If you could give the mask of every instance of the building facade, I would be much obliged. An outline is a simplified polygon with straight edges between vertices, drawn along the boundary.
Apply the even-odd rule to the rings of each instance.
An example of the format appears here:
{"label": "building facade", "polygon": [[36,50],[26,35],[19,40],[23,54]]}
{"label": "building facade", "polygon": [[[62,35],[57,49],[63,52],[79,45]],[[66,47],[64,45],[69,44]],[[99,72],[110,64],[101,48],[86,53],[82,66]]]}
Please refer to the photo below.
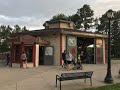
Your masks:
{"label": "building facade", "polygon": [[[9,37],[9,41],[11,44],[11,52],[12,66],[16,66],[20,67],[25,66],[21,64],[21,62],[20,57],[23,51],[25,51],[27,55],[28,61],[28,66],[31,67],[36,67],[40,65],[61,65],[62,63],[62,52],[65,50],[70,51],[75,59],[77,59],[77,54],[82,52],[83,50],[84,54],[84,63],[91,63],[95,64],[100,63],[105,63],[107,59],[107,45],[106,41],[107,39],[107,35],[102,34],[98,34],[90,32],[84,32],[74,29],[75,25],[71,22],[70,21],[66,21],[60,20],[61,21],[52,22],[48,21],[44,23],[45,29],[29,31],[28,32],[24,32],[16,33],[12,34],[10,38]],[[87,58],[90,53],[91,55],[91,57]],[[90,59],[91,58],[91,61]]]}

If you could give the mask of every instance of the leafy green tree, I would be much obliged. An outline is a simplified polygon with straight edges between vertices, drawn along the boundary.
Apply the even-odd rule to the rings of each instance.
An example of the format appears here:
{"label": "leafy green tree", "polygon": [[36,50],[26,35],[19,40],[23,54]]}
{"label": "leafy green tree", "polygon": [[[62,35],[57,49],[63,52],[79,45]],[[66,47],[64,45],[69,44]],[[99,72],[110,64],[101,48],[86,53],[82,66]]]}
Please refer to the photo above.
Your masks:
{"label": "leafy green tree", "polygon": [[[120,30],[119,32],[120,29],[118,29],[118,22],[116,21],[114,21],[112,25],[111,36],[111,42],[112,46],[111,44],[112,49],[112,53],[111,53],[113,57],[117,58],[120,48],[119,44],[120,46]],[[119,49],[119,50],[118,51],[118,49]]]}
{"label": "leafy green tree", "polygon": [[26,27],[25,25],[22,29],[22,32],[27,31],[29,31]]}
{"label": "leafy green tree", "polygon": [[98,31],[99,19],[100,18],[95,18],[93,21],[93,29],[94,27],[95,31],[93,31],[97,33]]}
{"label": "leafy green tree", "polygon": [[120,48],[120,25],[119,24],[120,20],[119,22],[120,18],[120,12],[118,11],[114,13],[114,18],[111,28],[112,28],[111,33],[111,42],[112,46],[111,44],[112,49],[112,53],[111,53],[113,57],[117,58],[120,57],[120,52],[119,54]]}
{"label": "leafy green tree", "polygon": [[100,22],[100,24],[98,24],[98,28],[97,26],[98,32],[97,30],[98,33],[107,34],[108,28],[108,19],[106,15],[107,11],[106,13],[102,15],[103,16],[99,18]]}
{"label": "leafy green tree", "polygon": [[76,14],[77,14],[79,18],[77,22],[76,21],[77,24],[75,25],[79,25],[77,27],[79,30],[79,28],[83,28],[84,30],[85,31],[89,29],[91,26],[92,28],[92,25],[94,18],[93,19],[94,12],[90,7],[90,6],[86,4],[84,5],[83,6],[83,7],[79,9],[78,10]]}
{"label": "leafy green tree", "polygon": [[13,32],[15,33],[20,32],[22,32],[21,27],[17,25],[15,25],[14,28]]}
{"label": "leafy green tree", "polygon": [[7,26],[1,25],[0,30],[0,35],[1,39],[7,40],[5,39],[11,34],[12,30],[12,29],[9,25]]}
{"label": "leafy green tree", "polygon": [[0,35],[1,39],[5,39],[6,35],[7,35],[6,32],[6,26],[3,25],[2,24],[0,28],[1,30],[0,29],[1,33]]}
{"label": "leafy green tree", "polygon": [[58,14],[58,15],[53,16],[51,20],[50,18],[50,21],[54,21],[65,20],[66,20],[67,22],[68,18],[66,15],[62,14]]}
{"label": "leafy green tree", "polygon": [[6,30],[6,39],[12,32],[13,30],[9,25],[7,26],[5,32]]}
{"label": "leafy green tree", "polygon": [[0,28],[0,52],[5,52],[10,50],[10,46],[8,42],[7,43],[7,38],[8,38],[10,34],[14,32],[15,33],[24,31],[28,31],[28,30],[25,26],[21,29],[22,28],[17,25],[14,26],[14,29],[12,28],[8,25],[9,26],[1,25]]}
{"label": "leafy green tree", "polygon": [[52,21],[54,21],[63,20],[75,22],[73,23],[76,25],[76,29],[81,29],[79,30],[84,29],[84,31],[88,30],[91,26],[92,28],[93,19],[93,15],[94,15],[93,11],[90,7],[90,6],[86,4],[84,5],[83,6],[83,7],[77,10],[77,13],[72,15],[67,16],[63,14],[59,14],[52,17],[53,18],[49,20]]}
{"label": "leafy green tree", "polygon": [[0,52],[5,52],[9,50],[10,50],[10,46],[8,42],[6,41],[10,34],[11,34],[12,30],[12,29],[9,25],[7,26],[1,25],[0,30],[0,39],[1,37],[0,42]]}
{"label": "leafy green tree", "polygon": [[[120,18],[120,12],[118,11],[114,11],[114,16],[111,20],[111,56],[115,58],[119,58],[118,57],[120,58],[120,52],[119,54],[120,49],[120,45],[119,47],[120,43],[120,28],[119,24],[120,20],[119,22]],[[108,19],[106,15],[107,11],[106,13],[102,15],[103,16],[99,19],[100,21],[100,23],[97,28],[99,30],[96,32],[100,33],[107,34],[109,28],[108,24],[109,26],[108,22],[109,24]]]}
{"label": "leafy green tree", "polygon": [[1,43],[0,46],[0,51],[1,53],[6,52],[10,50],[10,46],[7,41],[5,41]]}
{"label": "leafy green tree", "polygon": [[[81,22],[79,22],[80,21],[80,17],[76,14],[70,15],[68,18],[69,21],[72,21],[76,25],[76,29],[79,29],[80,28],[80,24]],[[79,20],[79,21],[78,20]]]}

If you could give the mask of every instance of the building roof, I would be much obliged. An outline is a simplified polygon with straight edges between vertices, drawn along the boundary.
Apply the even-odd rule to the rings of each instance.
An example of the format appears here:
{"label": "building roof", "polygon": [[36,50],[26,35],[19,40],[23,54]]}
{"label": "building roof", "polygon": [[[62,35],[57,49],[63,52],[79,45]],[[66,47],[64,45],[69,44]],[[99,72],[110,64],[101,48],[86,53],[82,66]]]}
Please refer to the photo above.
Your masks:
{"label": "building roof", "polygon": [[65,23],[73,23],[75,25],[72,21],[60,20],[57,20],[53,21],[46,21],[43,25],[44,27],[46,23],[51,24],[62,22]]}
{"label": "building roof", "polygon": [[87,32],[73,29],[68,29],[56,28],[54,29],[40,29],[31,31],[23,32],[15,33],[11,34],[11,38],[12,37],[19,35],[29,35],[37,37],[38,36],[44,36],[42,35],[46,36],[44,35],[56,34],[63,33],[61,34],[75,35],[79,37],[88,37],[95,38],[96,37],[101,38],[105,38],[109,37],[105,34],[99,34],[91,32]]}

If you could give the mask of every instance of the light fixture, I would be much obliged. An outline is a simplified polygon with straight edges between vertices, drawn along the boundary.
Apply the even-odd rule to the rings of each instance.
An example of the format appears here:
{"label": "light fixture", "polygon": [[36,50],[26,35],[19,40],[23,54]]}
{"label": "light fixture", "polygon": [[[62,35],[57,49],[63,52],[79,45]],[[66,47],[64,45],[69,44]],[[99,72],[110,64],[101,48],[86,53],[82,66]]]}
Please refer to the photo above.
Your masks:
{"label": "light fixture", "polygon": [[108,10],[107,15],[108,20],[109,19],[113,18],[113,14],[114,14],[112,10],[110,10],[112,9]]}

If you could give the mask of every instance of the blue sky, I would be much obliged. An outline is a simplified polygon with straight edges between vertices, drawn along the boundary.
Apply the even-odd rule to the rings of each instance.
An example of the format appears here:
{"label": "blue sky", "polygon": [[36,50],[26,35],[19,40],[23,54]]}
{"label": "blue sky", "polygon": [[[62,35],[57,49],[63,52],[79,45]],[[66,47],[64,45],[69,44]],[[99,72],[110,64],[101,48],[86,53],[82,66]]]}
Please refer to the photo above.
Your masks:
{"label": "blue sky", "polygon": [[17,24],[20,26],[25,26],[31,30],[44,28],[43,25],[43,23],[47,20],[48,20],[53,17],[52,16],[62,13],[66,15],[71,15],[76,13],[78,11],[76,10],[80,8],[85,4],[91,5],[90,6],[92,10],[93,8],[94,12],[94,17],[99,17],[103,14],[109,9],[112,9],[118,11],[120,8],[120,0],[0,0],[0,24],[5,25],[9,25],[13,26]]}

